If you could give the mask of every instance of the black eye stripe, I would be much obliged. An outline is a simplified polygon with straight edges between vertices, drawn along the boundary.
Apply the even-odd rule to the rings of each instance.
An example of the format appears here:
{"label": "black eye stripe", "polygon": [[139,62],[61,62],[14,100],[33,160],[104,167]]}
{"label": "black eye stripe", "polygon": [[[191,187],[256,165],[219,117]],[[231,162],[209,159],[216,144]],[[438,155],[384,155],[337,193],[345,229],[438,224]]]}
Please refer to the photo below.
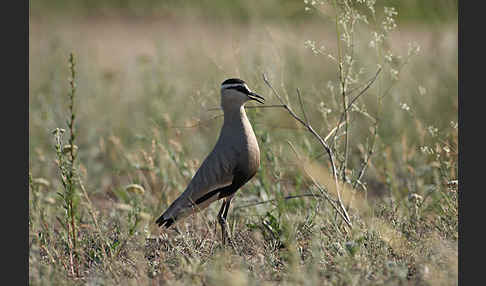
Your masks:
{"label": "black eye stripe", "polygon": [[246,85],[247,84],[233,84],[235,85],[224,86],[223,84],[222,88],[228,90],[233,89],[245,94],[250,95],[251,93],[251,92]]}
{"label": "black eye stripe", "polygon": [[234,86],[236,87],[231,87],[227,89],[233,89],[245,94],[250,94],[249,90],[246,87],[242,86]]}
{"label": "black eye stripe", "polygon": [[233,88],[245,94],[249,94],[249,92],[246,87],[242,86],[238,86],[238,87]]}

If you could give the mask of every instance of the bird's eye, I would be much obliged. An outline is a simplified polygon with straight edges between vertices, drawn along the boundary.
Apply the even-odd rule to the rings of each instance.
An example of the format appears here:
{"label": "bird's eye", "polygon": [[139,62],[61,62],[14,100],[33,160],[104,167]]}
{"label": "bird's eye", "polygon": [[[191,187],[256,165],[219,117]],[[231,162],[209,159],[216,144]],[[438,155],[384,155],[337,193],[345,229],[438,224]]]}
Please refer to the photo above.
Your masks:
{"label": "bird's eye", "polygon": [[242,93],[247,94],[249,94],[250,93],[248,89],[246,87],[242,86],[239,86],[235,88],[237,90]]}
{"label": "bird's eye", "polygon": [[231,89],[236,90],[244,94],[251,94],[251,92],[247,86],[245,85],[247,84],[224,84],[223,86],[222,84],[222,89],[227,89],[227,90]]}

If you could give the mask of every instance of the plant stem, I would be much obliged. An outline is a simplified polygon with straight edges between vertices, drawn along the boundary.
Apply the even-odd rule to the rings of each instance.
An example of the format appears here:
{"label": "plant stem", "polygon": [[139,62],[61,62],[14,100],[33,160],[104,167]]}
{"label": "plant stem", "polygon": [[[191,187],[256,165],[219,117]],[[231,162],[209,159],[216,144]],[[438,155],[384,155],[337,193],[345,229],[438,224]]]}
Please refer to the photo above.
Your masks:
{"label": "plant stem", "polygon": [[339,207],[343,213],[343,217],[348,226],[352,228],[352,225],[348,214],[343,204],[340,192],[340,187],[338,179],[338,175],[336,167],[334,160],[334,156],[332,151],[330,148],[322,138],[312,127],[311,125],[307,123],[298,116],[295,113],[287,104],[285,104],[283,100],[270,83],[263,73],[263,79],[265,83],[269,86],[275,95],[281,103],[284,109],[286,109],[291,116],[305,127],[306,127],[309,132],[316,138],[324,149],[328,153],[335,185],[338,198]]}
{"label": "plant stem", "polygon": [[[75,133],[74,124],[75,118],[74,105],[75,91],[76,93],[75,78],[76,74],[75,69],[75,63],[74,54],[70,52],[69,59],[69,65],[71,74],[69,79],[70,87],[70,92],[69,96],[70,100],[69,106],[70,116],[68,123],[70,133],[69,142],[70,146],[69,159],[69,164],[68,185],[68,198],[69,212],[68,216],[70,219],[71,228],[72,232],[72,247],[75,256],[76,254],[76,229],[74,217],[75,217],[75,207],[73,204],[74,195],[75,191],[75,183],[74,179],[75,175],[75,160],[77,155],[75,147]],[[76,274],[79,278],[79,269],[76,262],[74,262],[76,270]],[[73,263],[73,259],[71,256],[71,263]]]}

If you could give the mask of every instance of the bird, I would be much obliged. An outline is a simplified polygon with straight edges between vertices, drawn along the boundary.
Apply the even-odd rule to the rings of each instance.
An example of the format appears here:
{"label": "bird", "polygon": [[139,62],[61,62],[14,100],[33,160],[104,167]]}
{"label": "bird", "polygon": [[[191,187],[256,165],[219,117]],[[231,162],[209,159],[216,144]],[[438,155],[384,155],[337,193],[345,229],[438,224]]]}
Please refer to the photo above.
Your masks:
{"label": "bird", "polygon": [[220,102],[224,115],[224,121],[220,131],[218,139],[213,149],[205,159],[181,195],[171,203],[167,210],[155,221],[159,226],[167,229],[176,223],[193,214],[203,210],[215,201],[222,200],[222,204],[217,216],[221,229],[223,246],[227,235],[226,220],[231,201],[237,191],[255,176],[260,165],[260,152],[259,145],[251,124],[246,114],[244,106],[248,101],[255,101],[263,105],[266,99],[250,90],[246,82],[238,78],[230,78],[223,81],[221,85],[221,97]]}

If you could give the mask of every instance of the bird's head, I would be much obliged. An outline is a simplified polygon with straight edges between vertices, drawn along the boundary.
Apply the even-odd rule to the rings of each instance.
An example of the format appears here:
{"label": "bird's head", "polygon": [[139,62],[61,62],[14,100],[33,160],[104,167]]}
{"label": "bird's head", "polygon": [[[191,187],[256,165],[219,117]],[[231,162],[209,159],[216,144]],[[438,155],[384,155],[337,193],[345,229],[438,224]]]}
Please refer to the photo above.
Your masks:
{"label": "bird's head", "polygon": [[221,105],[223,109],[231,107],[241,107],[245,103],[250,100],[254,100],[262,104],[264,104],[265,99],[261,96],[251,91],[243,80],[235,78],[231,78],[224,81],[221,85]]}

